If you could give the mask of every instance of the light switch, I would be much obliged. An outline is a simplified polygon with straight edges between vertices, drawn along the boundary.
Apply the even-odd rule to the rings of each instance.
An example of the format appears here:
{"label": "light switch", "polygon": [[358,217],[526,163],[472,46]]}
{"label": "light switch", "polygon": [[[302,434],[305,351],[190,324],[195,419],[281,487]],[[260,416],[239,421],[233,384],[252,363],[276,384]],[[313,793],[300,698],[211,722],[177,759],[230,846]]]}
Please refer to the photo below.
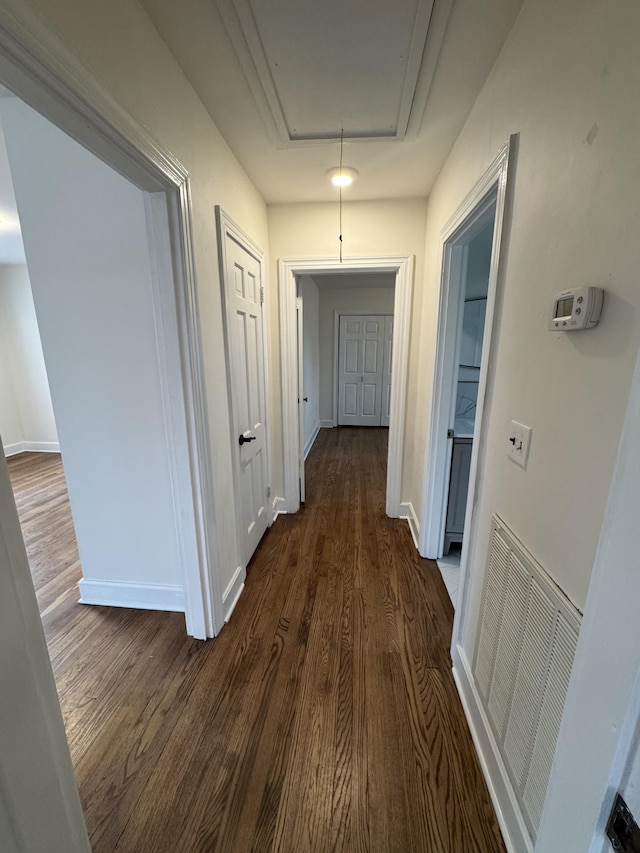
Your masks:
{"label": "light switch", "polygon": [[515,462],[523,468],[526,468],[531,438],[532,429],[516,421],[512,421],[508,438],[509,439],[508,456]]}

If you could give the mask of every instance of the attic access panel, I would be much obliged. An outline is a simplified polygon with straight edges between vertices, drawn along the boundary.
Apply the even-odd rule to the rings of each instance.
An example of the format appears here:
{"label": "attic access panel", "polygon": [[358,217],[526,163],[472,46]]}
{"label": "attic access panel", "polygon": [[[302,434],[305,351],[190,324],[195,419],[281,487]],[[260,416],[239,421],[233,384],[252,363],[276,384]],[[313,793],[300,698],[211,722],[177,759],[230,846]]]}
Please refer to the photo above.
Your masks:
{"label": "attic access panel", "polygon": [[[216,0],[261,114],[277,145],[339,138],[342,126],[346,138],[402,139],[406,134],[410,121],[418,125],[421,119],[444,30],[441,21],[436,34],[431,26],[434,0],[309,0]],[[447,7],[447,16],[449,0],[441,0]]]}

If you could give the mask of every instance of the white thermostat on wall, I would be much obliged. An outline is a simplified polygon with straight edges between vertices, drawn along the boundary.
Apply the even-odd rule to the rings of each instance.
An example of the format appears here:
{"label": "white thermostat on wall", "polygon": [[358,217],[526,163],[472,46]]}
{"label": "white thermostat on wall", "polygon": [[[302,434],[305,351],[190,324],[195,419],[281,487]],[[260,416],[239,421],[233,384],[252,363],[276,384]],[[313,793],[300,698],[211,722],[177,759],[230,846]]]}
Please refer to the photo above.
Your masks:
{"label": "white thermostat on wall", "polygon": [[553,301],[549,315],[548,324],[549,330],[558,331],[571,331],[592,328],[597,324],[601,314],[603,302],[603,289],[590,286],[584,286],[570,289],[559,293]]}

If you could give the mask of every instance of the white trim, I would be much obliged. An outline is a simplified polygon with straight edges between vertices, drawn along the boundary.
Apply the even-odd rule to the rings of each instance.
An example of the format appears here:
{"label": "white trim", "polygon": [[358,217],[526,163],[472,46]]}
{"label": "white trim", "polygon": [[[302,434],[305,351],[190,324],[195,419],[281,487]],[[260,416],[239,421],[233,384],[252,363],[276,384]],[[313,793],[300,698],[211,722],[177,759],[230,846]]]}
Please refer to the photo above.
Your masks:
{"label": "white trim", "polygon": [[394,333],[391,402],[392,415],[389,430],[389,439],[386,511],[389,516],[398,518],[400,510],[401,477],[406,405],[410,318],[414,261],[413,256],[361,256],[340,260],[328,258],[283,259],[279,261],[280,328],[284,462],[284,486],[287,512],[295,512],[299,509],[297,401],[296,297],[296,274],[392,272],[396,273],[394,312]]}
{"label": "white trim", "polygon": [[518,804],[516,797],[473,680],[470,667],[463,649],[458,645],[452,651],[453,675],[491,799],[508,853],[532,853],[533,846]]}
{"label": "white trim", "polygon": [[3,447],[5,457],[9,457],[15,455],[25,452],[54,453],[60,453],[60,447],[58,442],[34,442],[23,441],[12,444]]}
{"label": "white trim", "polygon": [[23,448],[24,452],[55,453],[60,453],[60,447],[59,442],[37,442],[23,441]]}
{"label": "white trim", "polygon": [[80,593],[79,604],[109,606],[161,611],[184,612],[185,608],[185,601],[182,587],[178,585],[166,585],[92,580],[83,578],[78,585]]}
{"label": "white trim", "polygon": [[402,502],[400,505],[400,512],[399,517],[408,521],[410,531],[417,550],[418,547],[420,527],[416,512],[411,502]]}
{"label": "white trim", "polygon": [[297,370],[298,392],[298,413],[299,447],[301,454],[299,462],[299,477],[300,501],[304,504],[306,496],[306,486],[304,474],[304,463],[306,458],[305,429],[304,380],[304,301],[299,291],[296,300],[296,334],[298,361]]}
{"label": "white trim", "polygon": [[333,372],[332,414],[332,426],[337,427],[338,423],[339,391],[339,340],[340,312],[334,308],[334,335]]}
{"label": "white trim", "polygon": [[287,514],[286,503],[285,499],[282,497],[274,497],[272,503],[272,524],[280,514]]}
{"label": "white trim", "polygon": [[319,423],[321,429],[322,428],[335,428],[336,424],[334,423],[333,419],[321,419]]}
{"label": "white trim", "polygon": [[[222,622],[218,556],[214,543],[216,538],[211,459],[193,251],[189,174],[179,161],[153,138],[150,133],[122,108],[92,74],[62,43],[43,19],[20,0],[7,0],[0,5],[0,81],[19,97],[102,160],[143,190],[167,194],[173,264],[175,297],[178,313],[182,390],[172,395],[170,410],[164,412],[165,424],[175,419],[178,409],[182,407],[187,423],[189,470],[191,495],[187,518],[180,518],[184,536],[192,540],[188,550],[192,558],[181,566],[185,591],[187,632],[197,638],[214,637]],[[173,483],[184,482],[183,472],[172,470]],[[186,493],[176,499],[184,506]],[[175,465],[175,457],[170,454],[169,465]]]}
{"label": "white trim", "polygon": [[4,455],[7,458],[11,456],[19,454],[24,452],[24,442],[23,441],[15,443],[6,445],[3,447]]}
{"label": "white trim", "polygon": [[318,435],[320,430],[321,425],[319,421],[315,426],[313,431],[311,435],[307,440],[305,444],[304,456],[305,460],[309,454]]}
{"label": "white trim", "polygon": [[[321,144],[336,141],[339,136],[299,136],[293,135],[283,108],[281,96],[271,73],[270,58],[265,51],[261,35],[249,0],[217,0],[216,4],[257,107],[273,146],[277,149]],[[406,137],[415,138],[423,119],[449,17],[453,2],[448,0],[436,3],[432,0],[417,0],[414,18],[398,110],[395,130],[390,133],[387,127],[368,128],[372,135],[366,136],[352,135],[346,138],[374,141],[402,140]]]}
{"label": "white trim", "polygon": [[246,575],[245,569],[242,565],[238,565],[223,594],[223,603],[225,622],[228,622],[244,588],[244,582]]}
{"label": "white trim", "polygon": [[482,441],[484,404],[493,339],[495,307],[500,280],[500,270],[507,190],[512,181],[511,174],[517,135],[513,134],[442,230],[442,276],[431,413],[427,451],[423,476],[423,491],[420,544],[419,553],[434,560],[442,556],[441,548],[446,502],[446,455],[447,431],[449,427],[451,390],[447,385],[452,376],[445,376],[458,336],[457,329],[462,314],[457,299],[451,307],[449,289],[455,279],[455,266],[463,260],[454,251],[456,240],[478,221],[487,208],[491,197],[495,196],[495,216],[478,397],[461,557],[458,605],[455,610],[452,640],[452,653],[458,642],[464,621],[468,599],[467,566],[472,564],[475,526],[475,500],[479,454]]}
{"label": "white trim", "polygon": [[171,229],[171,241],[181,263],[174,263],[174,285],[178,318],[181,361],[183,372],[183,405],[186,418],[189,452],[189,466],[195,527],[195,546],[198,556],[197,562],[192,563],[184,575],[187,632],[198,639],[215,637],[223,624],[222,599],[220,577],[220,559],[217,548],[217,528],[210,430],[205,385],[204,361],[199,316],[199,304],[195,266],[190,182],[188,178],[179,185],[177,192],[168,194],[168,210]]}
{"label": "white trim", "polygon": [[[176,284],[170,242],[171,228],[169,200],[166,193],[145,194],[145,207],[148,239],[150,250],[152,285],[151,289],[159,380],[161,393],[166,449],[169,465],[174,523],[181,573],[184,579],[185,597],[192,599],[189,608],[190,613],[197,610],[203,587],[209,599],[214,588],[213,579],[205,573],[200,576],[200,583],[193,583],[188,567],[200,565],[199,551],[190,468],[188,422],[186,417],[184,396],[176,394],[176,389],[182,389],[182,363],[180,347],[180,320],[177,310]],[[201,625],[200,630],[206,637],[206,627]],[[193,626],[188,622],[188,633]]]}
{"label": "white trim", "polygon": [[[0,825],[11,828],[3,836],[9,848],[23,851],[40,849],[63,850],[67,853],[90,853],[90,847],[78,794],[53,675],[8,473],[6,462],[0,458],[0,637],[3,653],[3,688],[0,692],[0,754],[2,758],[2,795],[0,799]],[[17,694],[20,707],[16,709]]]}

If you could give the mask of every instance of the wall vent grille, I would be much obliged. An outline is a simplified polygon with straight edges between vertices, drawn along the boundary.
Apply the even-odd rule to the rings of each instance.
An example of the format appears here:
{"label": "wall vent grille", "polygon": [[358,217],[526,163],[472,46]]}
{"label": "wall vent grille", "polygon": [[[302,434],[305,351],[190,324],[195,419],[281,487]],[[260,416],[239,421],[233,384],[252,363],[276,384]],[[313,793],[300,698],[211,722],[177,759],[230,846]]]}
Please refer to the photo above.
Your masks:
{"label": "wall vent grille", "polygon": [[474,674],[484,707],[532,839],[535,839],[541,815],[580,627],[581,615],[497,515],[493,517],[480,623],[474,661]]}

